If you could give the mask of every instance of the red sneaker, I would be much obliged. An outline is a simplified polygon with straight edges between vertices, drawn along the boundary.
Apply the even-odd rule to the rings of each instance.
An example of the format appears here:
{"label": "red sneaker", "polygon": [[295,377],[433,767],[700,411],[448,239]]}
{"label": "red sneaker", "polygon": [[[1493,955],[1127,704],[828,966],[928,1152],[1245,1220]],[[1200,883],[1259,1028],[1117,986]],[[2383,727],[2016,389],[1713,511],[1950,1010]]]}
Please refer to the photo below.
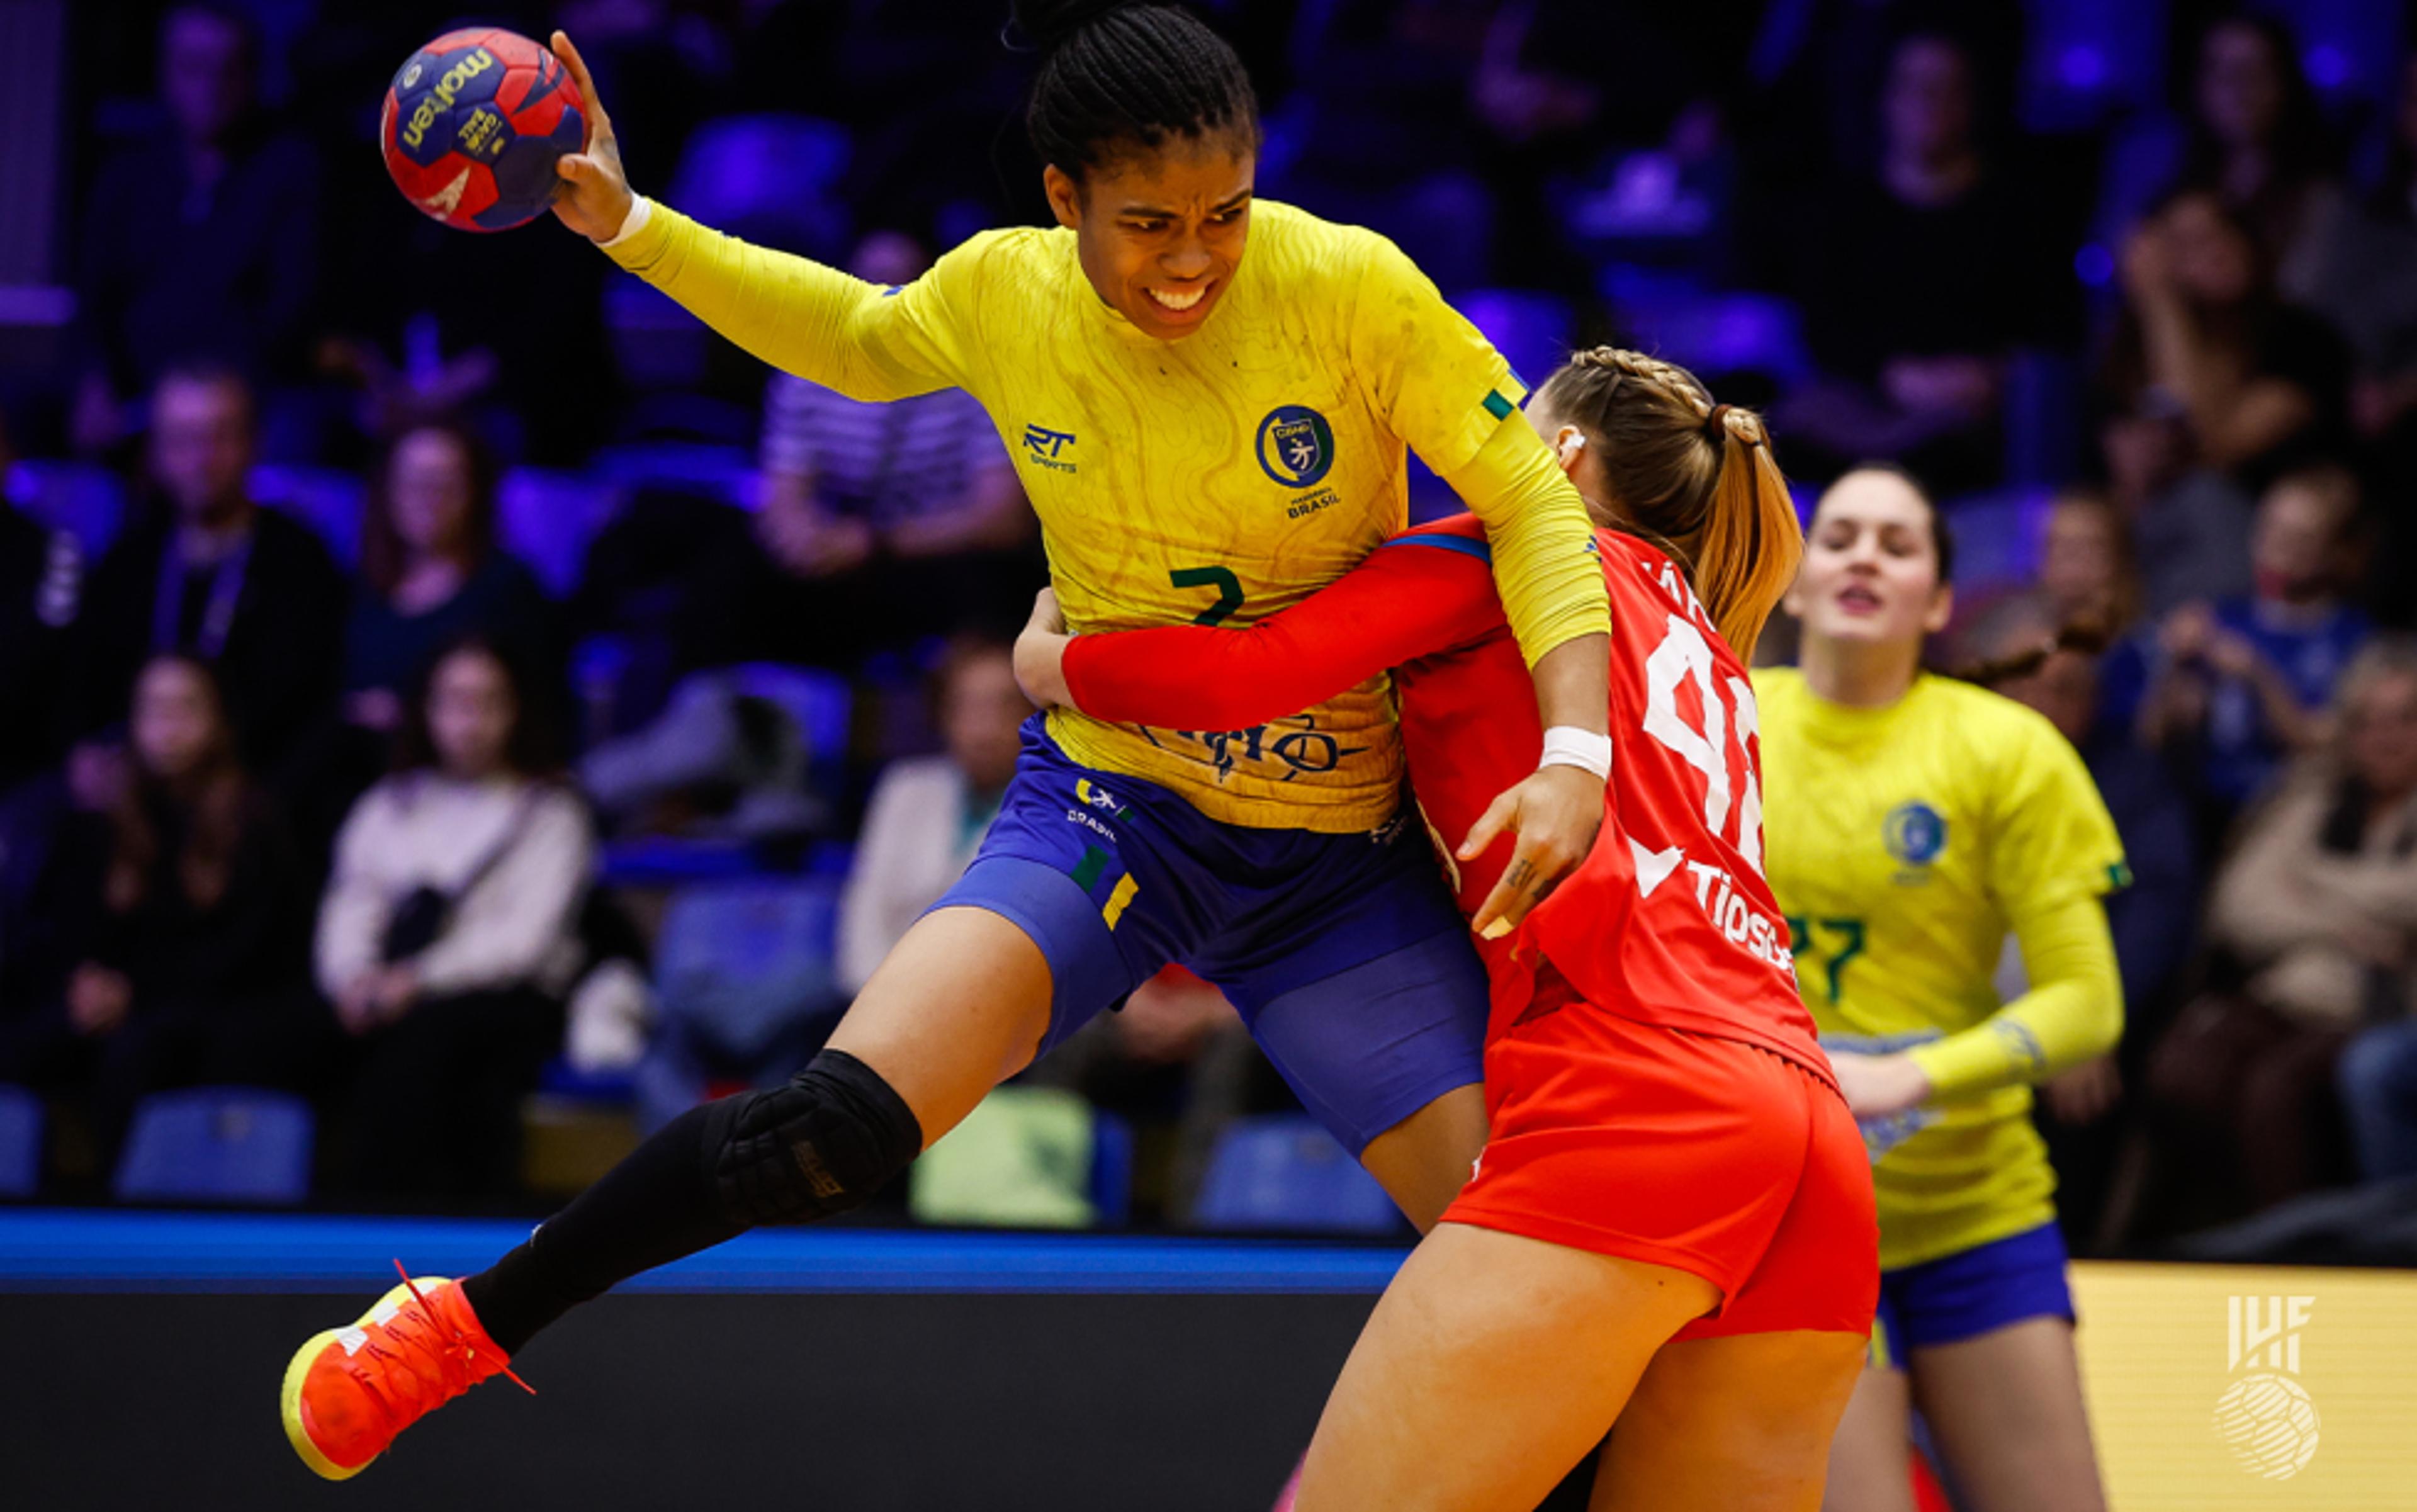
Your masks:
{"label": "red sneaker", "polygon": [[384,1452],[405,1428],[480,1382],[499,1373],[530,1390],[509,1367],[509,1359],[488,1337],[455,1280],[439,1278],[416,1281],[405,1277],[353,1325],[316,1335],[296,1352],[284,1374],[281,1413],[291,1445],[312,1470],[330,1481],[350,1478]]}

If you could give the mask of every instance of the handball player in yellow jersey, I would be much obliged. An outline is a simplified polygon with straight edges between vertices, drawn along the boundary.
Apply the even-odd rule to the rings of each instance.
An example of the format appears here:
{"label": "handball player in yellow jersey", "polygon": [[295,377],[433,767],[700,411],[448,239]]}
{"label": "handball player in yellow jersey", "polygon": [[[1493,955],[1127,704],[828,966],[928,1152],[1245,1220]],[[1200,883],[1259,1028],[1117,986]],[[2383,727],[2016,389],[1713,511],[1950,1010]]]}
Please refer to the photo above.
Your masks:
{"label": "handball player in yellow jersey", "polygon": [[[589,105],[587,150],[562,160],[558,217],[743,347],[783,369],[866,401],[961,387],[983,405],[1012,453],[1041,525],[1057,602],[1075,631],[1256,621],[1330,584],[1406,523],[1406,450],[1414,449],[1487,527],[1499,596],[1535,682],[1547,740],[1543,764],[1489,809],[1474,841],[1513,831],[1517,850],[1473,924],[1506,932],[1593,844],[1609,766],[1607,594],[1582,499],[1517,407],[1526,390],[1504,360],[1388,240],[1253,197],[1258,114],[1233,50],[1182,9],[1102,0],[1020,0],[1014,19],[1042,53],[1026,116],[1057,227],[978,234],[911,284],[890,289],[722,236],[631,191],[594,83],[566,37],[554,39]],[[1486,981],[1416,817],[1401,811],[1404,766],[1384,677],[1291,717],[1243,731],[1182,731],[1108,724],[1062,709],[1027,725],[1017,774],[975,863],[874,973],[820,1055],[784,1088],[712,1102],[676,1119],[488,1271],[464,1280],[404,1281],[357,1324],[312,1338],[288,1367],[281,1405],[291,1444],[323,1476],[352,1475],[427,1411],[500,1370],[539,1328],[624,1278],[766,1223],[804,1223],[858,1205],[963,1118],[992,1088],[1174,959],[1223,987],[1302,1100],[1426,1229],[1463,1184],[1487,1133],[1481,1081]]]}
{"label": "handball player in yellow jersey", "polygon": [[[1998,694],[1922,671],[1923,639],[1948,620],[1953,539],[1925,495],[1901,472],[1871,466],[1847,474],[1820,500],[1789,607],[1803,622],[1801,669],[1758,673],[1768,877],[1791,930],[1800,989],[1875,1158],[1882,1287],[1872,1359],[1834,1440],[1826,1505],[1834,1512],[1909,1512],[1908,1412],[1917,1399],[1959,1493],[1975,1512],[2090,1512],[2104,1505],[2072,1339],[2073,1313],[2045,1147],[2027,1117],[2034,1083],[2109,1049],[2121,1028],[2121,990],[2102,898],[2127,878],[2116,829],[2076,752],[2043,716]],[[2030,991],[2001,1005],[1992,981],[2010,930],[2023,951]]]}

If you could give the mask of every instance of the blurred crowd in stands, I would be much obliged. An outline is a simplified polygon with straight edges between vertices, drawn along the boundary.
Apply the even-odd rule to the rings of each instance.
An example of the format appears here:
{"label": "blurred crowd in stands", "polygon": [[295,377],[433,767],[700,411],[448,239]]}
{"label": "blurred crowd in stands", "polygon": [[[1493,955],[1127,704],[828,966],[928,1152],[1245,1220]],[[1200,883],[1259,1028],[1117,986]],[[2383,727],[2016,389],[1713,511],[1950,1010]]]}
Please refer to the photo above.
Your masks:
{"label": "blurred crowd in stands", "polygon": [[[98,1192],[144,1098],[195,1083],[287,1088],[318,1109],[317,1190],[350,1201],[526,1204],[541,1107],[628,1108],[641,1124],[799,1064],[887,947],[971,853],[1012,765],[1024,706],[1003,648],[1045,571],[1011,450],[961,393],[868,406],[764,371],[553,223],[476,237],[421,221],[378,172],[373,133],[388,72],[455,15],[448,4],[219,3],[75,7],[64,281],[77,298],[53,363],[0,372],[0,1082],[34,1088],[54,1109],[42,1190]],[[1856,460],[1894,459],[1938,491],[1965,546],[1949,667],[2084,625],[2092,633],[2007,693],[2045,710],[2085,754],[2125,835],[2136,882],[2110,904],[2131,1012],[2122,1049],[2044,1091],[2075,1245],[2117,1253],[2341,1188],[2417,1181],[2417,45],[2397,5],[1814,0],[1670,8],[1550,0],[1230,0],[1203,6],[1251,60],[1267,115],[1259,191],[1395,237],[1531,377],[1597,340],[1653,348],[1772,417],[1782,460],[1807,494]],[[1001,45],[1004,0],[562,0],[488,8],[479,19],[576,35],[612,104],[634,184],[722,228],[897,283],[971,230],[1043,215],[1015,111],[1029,55]],[[1041,1153],[933,1181],[925,1215],[1087,1222],[1119,1204],[1051,1203],[1048,1151],[1097,1118],[1138,1135],[1140,1214],[1182,1222],[1223,1122],[1286,1103],[1213,988],[1172,973],[1024,1078],[997,1128]]]}

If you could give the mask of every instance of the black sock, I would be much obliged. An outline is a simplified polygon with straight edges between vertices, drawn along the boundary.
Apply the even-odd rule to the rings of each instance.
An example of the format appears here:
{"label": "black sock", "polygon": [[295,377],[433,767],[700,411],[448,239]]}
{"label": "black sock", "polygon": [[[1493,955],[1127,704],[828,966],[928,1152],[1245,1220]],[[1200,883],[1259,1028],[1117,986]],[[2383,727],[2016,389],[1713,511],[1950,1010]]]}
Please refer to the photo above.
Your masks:
{"label": "black sock", "polygon": [[565,1313],[629,1277],[734,1238],[745,1229],[722,1215],[709,1170],[709,1128],[722,1103],[700,1105],[672,1121],[489,1269],[462,1282],[464,1295],[492,1341],[508,1354],[516,1355],[532,1336]]}

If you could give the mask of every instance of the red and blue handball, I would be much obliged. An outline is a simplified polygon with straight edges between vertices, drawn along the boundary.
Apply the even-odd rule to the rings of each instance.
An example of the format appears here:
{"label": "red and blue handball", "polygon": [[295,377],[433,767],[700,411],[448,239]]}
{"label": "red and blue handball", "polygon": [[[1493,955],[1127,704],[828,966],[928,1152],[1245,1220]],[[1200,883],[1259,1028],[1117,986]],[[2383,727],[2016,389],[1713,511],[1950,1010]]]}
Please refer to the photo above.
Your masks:
{"label": "red and blue handball", "polygon": [[500,28],[471,28],[446,33],[419,49],[398,69],[385,99],[380,144],[390,177],[417,209],[451,227],[480,232],[500,231],[525,223],[548,210],[558,184],[556,163],[563,155],[582,150],[585,137],[584,100],[569,71],[548,48],[525,37]]}

